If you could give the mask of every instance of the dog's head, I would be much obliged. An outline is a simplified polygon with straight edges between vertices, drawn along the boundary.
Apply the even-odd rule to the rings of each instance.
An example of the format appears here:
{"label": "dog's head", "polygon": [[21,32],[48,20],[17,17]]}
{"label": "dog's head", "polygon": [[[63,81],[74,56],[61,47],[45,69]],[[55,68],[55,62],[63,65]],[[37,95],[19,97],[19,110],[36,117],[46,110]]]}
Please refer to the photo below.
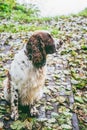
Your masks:
{"label": "dog's head", "polygon": [[27,54],[30,60],[32,60],[33,65],[37,68],[39,68],[45,65],[46,61],[46,56],[47,54],[51,54],[55,52],[55,46],[54,41],[52,37],[48,32],[42,31],[38,31],[34,33],[30,38],[26,46]]}

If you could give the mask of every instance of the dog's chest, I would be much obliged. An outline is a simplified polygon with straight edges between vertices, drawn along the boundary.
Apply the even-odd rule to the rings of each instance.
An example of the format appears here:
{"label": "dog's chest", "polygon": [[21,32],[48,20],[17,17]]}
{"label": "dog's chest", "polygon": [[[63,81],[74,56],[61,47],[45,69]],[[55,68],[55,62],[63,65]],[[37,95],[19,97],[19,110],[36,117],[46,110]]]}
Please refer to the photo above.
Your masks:
{"label": "dog's chest", "polygon": [[38,69],[33,66],[32,61],[30,61],[24,53],[24,51],[20,51],[15,57],[15,58],[12,64],[11,65],[11,69],[10,73],[11,73],[12,82],[16,83],[15,84],[15,88],[17,88],[21,93],[21,91],[25,91],[26,89],[26,93],[29,89],[38,88],[44,84],[46,72],[46,66],[43,67]]}

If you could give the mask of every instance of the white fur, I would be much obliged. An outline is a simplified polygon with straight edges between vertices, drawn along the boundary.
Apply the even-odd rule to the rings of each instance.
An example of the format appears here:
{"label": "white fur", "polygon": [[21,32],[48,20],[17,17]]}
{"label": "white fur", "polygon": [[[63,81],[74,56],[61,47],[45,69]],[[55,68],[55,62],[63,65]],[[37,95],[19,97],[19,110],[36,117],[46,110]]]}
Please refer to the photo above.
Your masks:
{"label": "white fur", "polygon": [[9,93],[8,82],[9,81],[8,77],[4,80],[3,84],[4,88],[4,96],[7,101],[10,101],[10,97],[11,98]]}
{"label": "white fur", "polygon": [[[22,105],[26,105],[33,104],[33,103],[35,100],[39,100],[41,98],[43,90],[44,80],[45,82],[46,69],[46,65],[43,67],[38,69],[33,66],[32,61],[29,60],[24,51],[25,51],[25,47],[16,54],[14,59],[11,65],[10,73],[11,79],[11,92],[13,88],[18,90],[19,97]],[[5,90],[6,90],[6,86],[5,86],[4,93],[5,97],[7,97],[9,97],[5,95],[7,95],[7,93]]]}

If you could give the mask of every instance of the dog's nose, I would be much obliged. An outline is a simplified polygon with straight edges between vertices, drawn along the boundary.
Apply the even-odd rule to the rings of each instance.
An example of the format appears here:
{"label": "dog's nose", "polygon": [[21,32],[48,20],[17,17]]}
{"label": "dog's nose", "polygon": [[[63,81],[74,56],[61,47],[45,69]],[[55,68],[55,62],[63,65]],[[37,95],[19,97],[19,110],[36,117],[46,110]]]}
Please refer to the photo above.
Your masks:
{"label": "dog's nose", "polygon": [[58,50],[63,44],[63,40],[59,39],[54,39],[55,49]]}

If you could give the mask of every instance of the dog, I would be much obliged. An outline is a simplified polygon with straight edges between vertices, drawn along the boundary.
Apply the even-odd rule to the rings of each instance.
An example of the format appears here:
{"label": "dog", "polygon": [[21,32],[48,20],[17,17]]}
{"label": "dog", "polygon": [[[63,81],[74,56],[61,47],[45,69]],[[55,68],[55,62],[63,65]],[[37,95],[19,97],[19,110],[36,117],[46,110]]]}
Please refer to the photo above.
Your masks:
{"label": "dog", "polygon": [[55,50],[55,45],[54,41],[52,37],[48,32],[44,31],[35,31],[31,36],[28,41],[18,53],[16,54],[15,55],[14,59],[11,64],[11,67],[4,82],[4,95],[5,99],[11,103],[11,118],[15,120],[17,120],[19,116],[18,111],[18,105],[19,101],[23,106],[29,105],[30,109],[30,112],[31,116],[36,116],[38,112],[34,105],[35,102],[39,100],[42,96],[43,92],[43,88],[45,80],[46,74],[46,67],[47,69],[46,62],[46,57],[48,54],[52,54],[55,53],[56,49]]}

